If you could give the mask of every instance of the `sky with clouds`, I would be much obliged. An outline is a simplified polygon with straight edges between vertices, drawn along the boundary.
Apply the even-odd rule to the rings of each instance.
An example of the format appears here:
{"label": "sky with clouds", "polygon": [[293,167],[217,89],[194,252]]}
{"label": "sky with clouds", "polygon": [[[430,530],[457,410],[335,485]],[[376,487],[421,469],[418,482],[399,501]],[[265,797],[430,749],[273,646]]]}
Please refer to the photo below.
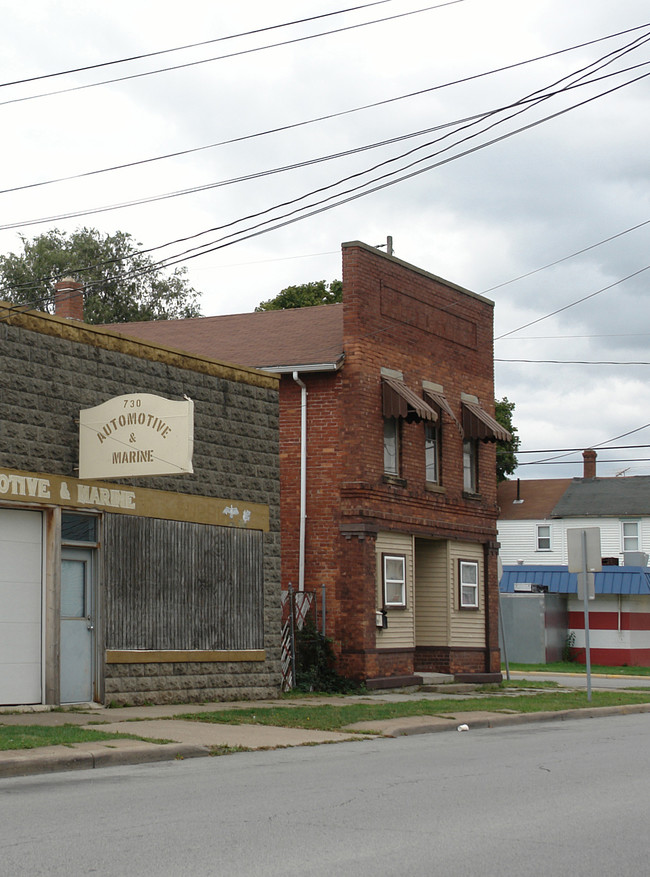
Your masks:
{"label": "sky with clouds", "polygon": [[341,278],[340,242],[358,239],[375,246],[393,237],[394,255],[495,301],[495,394],[513,401],[522,452],[516,475],[523,478],[571,477],[582,473],[582,453],[549,450],[611,446],[598,452],[598,475],[650,475],[650,452],[650,446],[648,290],[650,283],[650,11],[642,0],[466,0],[432,3],[415,0],[345,3],[328,0],[224,3],[190,0],[181,5],[156,2],[92,4],[80,0],[1,0],[0,92],[3,140],[0,168],[0,253],[20,252],[20,232],[29,238],[55,227],[69,232],[84,225],[106,232],[128,231],[157,258],[180,259],[200,295],[203,315],[247,312],[288,285]]}

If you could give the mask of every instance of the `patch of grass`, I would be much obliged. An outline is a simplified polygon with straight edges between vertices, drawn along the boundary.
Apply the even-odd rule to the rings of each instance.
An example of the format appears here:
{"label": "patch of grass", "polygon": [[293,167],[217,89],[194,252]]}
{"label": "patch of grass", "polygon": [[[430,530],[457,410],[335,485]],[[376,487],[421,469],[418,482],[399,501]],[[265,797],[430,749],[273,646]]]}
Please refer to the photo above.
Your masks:
{"label": "patch of grass", "polygon": [[310,705],[290,707],[248,708],[179,715],[175,718],[188,720],[232,724],[256,724],[333,731],[358,722],[378,721],[400,717],[451,714],[476,711],[528,713],[542,711],[553,711],[590,707],[646,703],[650,703],[650,691],[635,693],[627,691],[606,691],[592,692],[592,702],[588,702],[586,691],[563,692],[545,691],[538,694],[525,694],[519,695],[499,694],[470,698],[460,701],[456,698],[397,702]]}
{"label": "patch of grass", "polygon": [[222,756],[241,752],[252,751],[249,747],[234,745],[224,745],[217,745],[210,748],[209,755],[215,757]]}
{"label": "patch of grass", "polygon": [[[573,661],[571,662],[557,662],[545,664],[525,664],[509,662],[509,669],[520,672],[574,673],[586,673],[586,665]],[[591,672],[607,675],[623,675],[650,676],[650,667],[624,666],[611,667],[591,664]],[[502,665],[502,671],[505,671],[505,665]]]}
{"label": "patch of grass", "polygon": [[556,689],[561,686],[558,682],[551,680],[536,680],[518,679],[516,680],[504,680],[500,683],[490,683],[478,686],[476,687],[477,692],[486,693],[500,691],[528,689],[534,690],[543,689]]}
{"label": "patch of grass", "polygon": [[[25,725],[0,725],[0,750],[29,749],[54,745],[70,745],[74,743],[99,741],[122,738],[131,739],[144,739],[133,735],[97,731],[86,729],[77,725],[66,724],[57,726]],[[151,742],[168,742],[166,741],[147,741]]]}

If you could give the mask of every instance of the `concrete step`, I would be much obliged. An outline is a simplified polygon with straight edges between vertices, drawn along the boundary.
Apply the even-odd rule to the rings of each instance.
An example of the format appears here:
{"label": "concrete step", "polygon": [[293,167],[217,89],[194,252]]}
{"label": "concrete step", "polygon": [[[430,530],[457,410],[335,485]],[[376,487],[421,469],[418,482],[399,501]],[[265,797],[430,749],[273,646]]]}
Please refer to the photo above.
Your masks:
{"label": "concrete step", "polygon": [[422,680],[422,685],[427,685],[451,683],[454,682],[454,678],[453,674],[438,673],[418,672],[417,674]]}

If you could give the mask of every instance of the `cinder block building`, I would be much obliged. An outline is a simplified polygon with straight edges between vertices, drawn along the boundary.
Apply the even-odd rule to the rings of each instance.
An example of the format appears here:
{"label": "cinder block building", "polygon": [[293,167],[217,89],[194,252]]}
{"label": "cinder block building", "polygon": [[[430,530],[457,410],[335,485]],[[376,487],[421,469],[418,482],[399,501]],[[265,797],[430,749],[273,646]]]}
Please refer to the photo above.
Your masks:
{"label": "cinder block building", "polygon": [[280,374],[280,450],[283,588],[320,591],[324,587],[327,604],[327,633],[334,641],[340,672],[376,687],[408,684],[424,671],[450,672],[459,678],[499,679],[495,442],[510,436],[494,419],[493,350],[493,302],[379,250],[357,241],[343,244],[343,303],[309,308],[111,327],[128,335]]}
{"label": "cinder block building", "polygon": [[[49,704],[89,702],[127,704],[240,699],[277,696],[280,690],[279,394],[277,376],[126,338],[81,322],[79,284],[72,283],[63,314],[57,316],[0,305],[0,705]],[[79,477],[81,413],[117,399],[119,408],[89,437],[96,446],[113,447],[108,462],[121,473],[135,461],[152,461],[167,474],[124,476],[115,479]],[[146,412],[149,405],[192,400],[192,464],[176,474],[171,453],[152,451],[154,438],[169,445],[178,423]],[[146,445],[140,448],[138,430],[144,430]]]}

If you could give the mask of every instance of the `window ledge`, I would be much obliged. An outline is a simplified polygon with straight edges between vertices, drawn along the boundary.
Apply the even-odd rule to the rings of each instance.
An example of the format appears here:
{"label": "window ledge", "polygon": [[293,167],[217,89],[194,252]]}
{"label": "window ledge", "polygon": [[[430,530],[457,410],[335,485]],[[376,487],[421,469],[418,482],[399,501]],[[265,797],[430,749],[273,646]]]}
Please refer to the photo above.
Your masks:
{"label": "window ledge", "polygon": [[474,501],[481,501],[483,496],[479,493],[471,493],[463,490],[462,495],[464,499],[468,499]]}
{"label": "window ledge", "polygon": [[445,494],[446,492],[446,488],[439,484],[432,482],[425,482],[425,490],[432,493]]}
{"label": "window ledge", "polygon": [[382,479],[383,483],[389,484],[394,486],[406,488],[408,483],[407,480],[399,476],[388,473],[384,473]]}

